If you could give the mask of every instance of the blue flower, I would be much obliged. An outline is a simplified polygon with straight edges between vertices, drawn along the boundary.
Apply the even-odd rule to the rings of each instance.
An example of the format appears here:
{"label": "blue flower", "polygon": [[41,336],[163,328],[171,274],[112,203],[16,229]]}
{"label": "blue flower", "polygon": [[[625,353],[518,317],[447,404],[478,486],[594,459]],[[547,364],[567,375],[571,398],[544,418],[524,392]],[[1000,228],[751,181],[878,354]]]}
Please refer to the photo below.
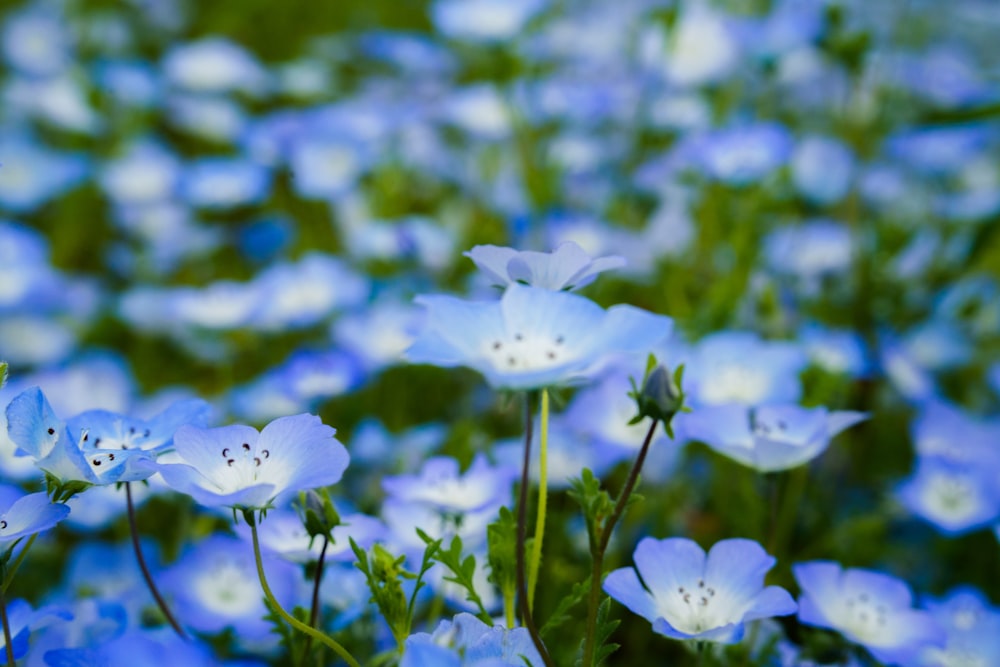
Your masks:
{"label": "blue flower", "polygon": [[167,80],[173,85],[193,92],[204,93],[218,93],[241,91],[253,94],[261,94],[268,84],[267,73],[249,52],[233,42],[218,38],[210,38],[173,47],[165,56],[162,65]]}
{"label": "blue flower", "polygon": [[1000,488],[996,485],[1000,475],[1000,466],[994,461],[985,460],[960,462],[933,455],[918,456],[916,472],[897,489],[897,497],[910,512],[931,523],[947,535],[959,535],[990,524],[1000,518]]}
{"label": "blue flower", "polygon": [[0,551],[4,551],[16,540],[50,529],[69,515],[70,509],[62,504],[53,504],[44,492],[23,495],[12,487],[0,487],[0,547]]}
{"label": "blue flower", "polygon": [[544,0],[436,0],[432,8],[432,19],[435,26],[441,33],[450,38],[481,42],[503,41],[518,36],[527,22],[546,5]]}
{"label": "blue flower", "polygon": [[684,421],[685,435],[703,441],[719,453],[761,472],[775,472],[805,464],[825,451],[831,439],[845,429],[867,418],[865,413],[846,411],[829,412],[824,407],[806,408],[791,404],[762,406],[755,409],[735,404],[704,408],[689,415]]}
{"label": "blue flower", "polygon": [[817,135],[812,135],[803,138],[796,147],[791,160],[792,178],[796,187],[803,197],[818,204],[827,205],[840,201],[849,190],[854,171],[855,158],[850,149],[841,141],[828,137]]}
{"label": "blue flower", "polygon": [[490,626],[468,613],[459,613],[451,621],[443,620],[432,634],[418,633],[407,638],[400,667],[525,667],[539,667],[543,662],[525,628],[508,629],[498,626]]}
{"label": "blue flower", "polygon": [[412,363],[427,363],[447,367],[464,365],[481,372],[495,389],[530,389],[581,381],[592,376],[616,354],[647,351],[671,332],[672,323],[669,318],[652,314],[628,305],[614,306],[606,311],[587,299],[572,294],[513,284],[505,292],[499,302],[469,302],[446,296],[421,296],[416,300],[428,308],[427,327],[406,354]]}
{"label": "blue flower", "polygon": [[405,502],[426,505],[446,514],[462,514],[509,501],[513,482],[519,473],[516,466],[492,466],[481,452],[464,473],[460,473],[458,460],[448,457],[435,457],[426,461],[417,476],[408,474],[384,477],[382,483],[383,488],[392,498]]}
{"label": "blue flower", "polygon": [[561,244],[552,252],[518,251],[511,248],[491,245],[480,245],[465,253],[495,284],[504,287],[514,283],[521,283],[552,290],[570,290],[582,287],[593,281],[600,272],[624,266],[624,258],[617,256],[609,256],[593,259],[576,243],[569,241]]}
{"label": "blue flower", "polygon": [[924,605],[944,630],[947,637],[944,645],[925,648],[918,663],[922,667],[953,667],[959,665],[1000,665],[1000,610],[990,605],[985,595],[977,589],[965,585],[952,590],[943,598],[925,600]]}
{"label": "blue flower", "polygon": [[174,432],[181,426],[187,424],[198,426],[206,426],[212,413],[211,405],[200,399],[183,399],[175,402],[158,414],[148,420],[130,417],[105,410],[92,410],[84,412],[68,420],[67,425],[70,434],[78,434],[81,440],[103,450],[141,450],[159,453],[171,447]]}
{"label": "blue flower", "polygon": [[59,420],[40,389],[34,387],[19,394],[7,407],[8,434],[12,442],[23,452],[34,459],[39,468],[61,481],[83,481],[92,484],[105,484],[145,479],[154,471],[151,453],[141,449],[106,448],[93,441],[86,430],[74,436],[66,424]]}
{"label": "blue flower", "polygon": [[929,613],[912,608],[912,594],[906,583],[892,576],[868,570],[851,568],[844,569],[836,562],[816,561],[793,565],[793,573],[802,591],[799,601],[799,621],[807,625],[828,628],[842,633],[846,638],[867,648],[876,659],[887,664],[909,664],[926,646],[943,644],[944,632]]}
{"label": "blue flower", "polygon": [[625,567],[609,573],[604,582],[604,590],[613,598],[650,621],[655,632],[675,639],[735,643],[742,639],[747,621],[791,614],[798,608],[787,591],[777,586],[764,587],[764,576],[776,562],[756,541],[738,538],[723,540],[715,544],[708,553],[691,540],[683,538],[652,539],[643,538],[634,552],[635,568]]}
{"label": "blue flower", "polygon": [[158,465],[159,471],[170,486],[207,506],[227,506],[245,508],[266,508],[278,496],[337,483],[349,463],[348,451],[334,437],[335,429],[325,425],[315,415],[301,414],[274,420],[259,432],[250,426],[234,425],[211,429],[184,426],[175,433],[174,442],[176,453],[183,462]]}

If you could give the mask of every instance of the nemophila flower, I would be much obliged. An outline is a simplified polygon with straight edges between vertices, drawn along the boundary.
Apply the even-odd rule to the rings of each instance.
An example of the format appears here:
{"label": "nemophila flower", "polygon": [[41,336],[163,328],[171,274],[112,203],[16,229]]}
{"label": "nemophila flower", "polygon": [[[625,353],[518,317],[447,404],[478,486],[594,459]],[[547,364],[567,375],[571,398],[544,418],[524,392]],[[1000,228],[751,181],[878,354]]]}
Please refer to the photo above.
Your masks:
{"label": "nemophila flower", "polygon": [[[548,487],[553,490],[570,488],[572,479],[580,477],[583,468],[588,468],[599,477],[628,455],[634,458],[642,439],[631,449],[610,446],[587,433],[575,429],[577,425],[569,414],[552,415],[549,424],[547,459]],[[524,440],[519,437],[495,442],[492,449],[495,458],[499,461],[518,468],[523,464]],[[529,470],[529,478],[536,483],[540,480],[540,451],[537,447],[532,450],[532,459]],[[643,479],[658,478],[659,467],[649,456],[643,470]],[[646,474],[651,467],[657,470],[653,475]],[[629,418],[634,415],[635,403],[631,401],[632,413]],[[650,455],[657,453],[655,447]]]}
{"label": "nemophila flower", "polygon": [[[190,548],[178,561],[165,571],[161,579],[163,592],[172,599],[173,608],[181,622],[200,632],[217,633],[228,627],[233,628],[240,640],[252,643],[267,641],[272,625],[263,618],[268,614],[257,578],[253,553],[243,540],[219,534],[213,534]],[[297,568],[288,562],[265,554],[263,559],[270,587],[284,607],[294,600]]]}
{"label": "nemophila flower", "polygon": [[175,46],[165,55],[162,65],[167,81],[172,85],[197,93],[220,93],[238,91],[254,94],[261,94],[267,86],[267,73],[248,51],[233,42],[219,38],[210,38]]}
{"label": "nemophila flower", "polygon": [[912,353],[891,334],[882,332],[879,348],[880,356],[880,368],[891,384],[905,399],[918,404],[938,397],[939,391],[935,379],[928,369],[922,366]]}
{"label": "nemophila flower", "polygon": [[798,345],[789,341],[766,341],[751,332],[725,331],[708,335],[693,346],[690,354],[685,360],[685,391],[690,404],[696,408],[733,403],[749,405],[798,401],[801,393],[801,384],[797,375],[807,366],[807,357]]}
{"label": "nemophila flower", "polygon": [[439,111],[441,121],[457,128],[474,139],[485,142],[495,142],[503,140],[511,135],[511,122],[509,108],[495,87],[488,84],[476,84],[451,91],[441,103]]}
{"label": "nemophila flower", "polygon": [[[306,529],[300,514],[292,509],[268,510],[266,521],[260,522],[258,529],[261,546],[263,550],[295,563],[305,563],[319,559],[322,547],[322,540],[312,538]],[[355,556],[350,546],[351,539],[366,550],[376,541],[383,539],[386,531],[384,524],[378,519],[355,511],[341,511],[338,507],[341,523],[332,530],[333,540],[326,548],[326,562],[338,561],[353,563]],[[237,533],[250,540],[249,526],[242,522],[236,526]],[[338,501],[336,505],[342,507],[343,503]]]}
{"label": "nemophila flower", "polygon": [[792,143],[788,130],[782,125],[771,123],[715,130],[695,142],[697,164],[710,177],[734,186],[742,186],[756,182],[769,175],[784,164],[790,156]]}
{"label": "nemophila flower", "polygon": [[432,634],[417,633],[407,638],[399,667],[525,667],[539,667],[543,662],[528,633],[524,628],[509,629],[498,626],[489,626],[470,613],[459,613],[451,621],[443,620]]}
{"label": "nemophila flower", "polygon": [[505,287],[515,282],[552,290],[570,290],[582,287],[594,281],[599,273],[625,265],[624,257],[609,256],[593,259],[576,243],[569,241],[561,244],[550,253],[530,251],[518,251],[511,248],[491,245],[480,245],[465,253],[494,284]]}
{"label": "nemophila flower", "polygon": [[799,601],[799,621],[807,625],[828,628],[842,633],[846,638],[867,648],[876,659],[887,664],[910,664],[928,645],[942,645],[945,637],[943,631],[930,613],[912,608],[912,594],[906,583],[892,576],[868,570],[851,568],[845,569],[835,562],[816,561],[793,565],[793,573],[802,591]]}
{"label": "nemophila flower", "polygon": [[936,457],[964,464],[1000,466],[1000,452],[995,445],[1000,441],[1000,422],[979,417],[960,407],[942,400],[931,400],[922,404],[916,417],[911,421],[911,436],[916,452],[923,457]]}
{"label": "nemophila flower", "polygon": [[479,510],[489,505],[503,504],[510,500],[512,483],[518,474],[518,467],[505,465],[493,466],[481,452],[476,456],[467,470],[460,472],[458,460],[448,457],[435,457],[426,461],[418,474],[405,474],[383,478],[382,487],[390,497],[403,502],[417,503],[431,507],[442,513],[457,514]]}
{"label": "nemophila flower", "polygon": [[764,576],[777,562],[755,541],[736,538],[719,541],[707,553],[693,541],[684,538],[644,539],[639,542],[634,554],[635,568],[627,567],[612,571],[605,579],[603,588],[611,597],[651,622],[653,631],[675,639],[732,643],[740,641],[745,633],[745,624],[753,620],[795,613],[797,606],[787,591],[777,586],[764,587]]}
{"label": "nemophila flower", "polygon": [[278,263],[259,274],[253,281],[260,295],[260,305],[253,318],[252,327],[267,331],[274,331],[310,326],[329,316],[338,309],[344,309],[364,303],[370,291],[369,281],[338,259],[326,254],[310,253],[293,263]]}
{"label": "nemophila flower", "polygon": [[241,158],[204,158],[185,166],[181,175],[180,194],[188,204],[196,208],[212,210],[226,210],[260,203],[268,197],[271,185],[271,176],[268,168]]}
{"label": "nemophila flower", "polygon": [[871,362],[863,339],[858,333],[848,330],[828,329],[817,324],[807,324],[802,327],[799,336],[806,353],[813,364],[829,372],[856,378],[865,376],[871,371]]}
{"label": "nemophila flower", "polygon": [[966,365],[973,356],[973,343],[956,322],[939,319],[931,319],[907,331],[900,342],[909,355],[923,368],[933,371],[949,370]]}
{"label": "nemophila flower", "polygon": [[544,0],[436,0],[431,9],[431,18],[437,30],[447,37],[475,42],[499,42],[515,37],[520,34],[526,23],[545,6]]}
{"label": "nemophila flower", "polygon": [[89,170],[88,162],[82,157],[53,151],[29,139],[23,134],[4,133],[0,138],[0,155],[4,156],[0,170],[0,207],[18,213],[28,213],[34,211],[44,203],[69,191],[85,179]]}
{"label": "nemophila flower", "polygon": [[842,431],[868,418],[865,413],[849,411],[829,411],[824,407],[806,408],[792,404],[763,406],[754,408],[734,404],[703,409],[688,415],[684,421],[685,435],[703,441],[719,453],[761,472],[776,472],[807,463],[825,451],[831,439]]}
{"label": "nemophila flower", "polygon": [[382,505],[382,517],[388,530],[387,542],[396,546],[414,562],[418,562],[426,546],[415,530],[419,528],[433,539],[441,539],[443,544],[448,545],[455,536],[460,537],[466,550],[475,551],[485,548],[487,536],[487,526],[496,519],[497,513],[504,502],[498,502],[474,511],[467,511],[460,514],[442,512],[429,505],[387,498]]}
{"label": "nemophila flower", "polygon": [[[28,602],[22,599],[14,599],[6,603],[7,619],[12,640],[11,645],[15,661],[25,657],[29,650],[29,640],[32,632],[54,622],[71,620],[72,616],[67,611],[56,606],[47,606],[34,610]],[[0,651],[6,651],[6,642],[4,636],[0,633]]]}
{"label": "nemophila flower", "polygon": [[357,356],[370,373],[391,365],[402,362],[404,353],[416,338],[424,318],[423,310],[408,303],[398,303],[390,299],[376,301],[361,311],[348,313],[338,318],[331,327],[331,333],[336,344],[347,349]]}
{"label": "nemophila flower", "polygon": [[945,645],[925,648],[915,664],[921,667],[954,667],[966,665],[977,667],[1000,664],[1000,610],[990,604],[988,598],[979,590],[965,585],[952,590],[941,598],[924,600],[924,605],[946,633]]}
{"label": "nemophila flower", "polygon": [[28,5],[26,9],[9,14],[5,19],[0,37],[0,46],[5,62],[15,71],[33,77],[43,78],[57,75],[73,62],[72,36],[67,25],[56,12],[45,11],[41,5]]}
{"label": "nemophila flower", "polygon": [[155,667],[166,664],[194,667],[263,667],[267,663],[251,660],[220,660],[207,643],[187,641],[179,637],[169,628],[150,629],[136,626],[120,636],[106,642],[75,648],[55,648],[44,653],[45,666],[50,667],[80,667],[84,665],[99,665],[103,667]]}
{"label": "nemophila flower", "polygon": [[328,131],[320,136],[311,135],[294,137],[290,143],[288,159],[289,167],[294,175],[292,186],[298,195],[308,199],[329,199],[341,196],[352,190],[370,162],[368,151],[354,138]]}
{"label": "nemophila flower", "polygon": [[359,36],[359,47],[370,58],[390,64],[408,73],[421,74],[444,74],[452,72],[457,68],[456,57],[444,45],[424,34],[382,30],[370,30]]}
{"label": "nemophila flower", "polygon": [[6,551],[17,540],[50,529],[69,515],[70,509],[63,504],[53,504],[45,493],[34,493],[26,495],[17,488],[4,485],[0,487],[0,550]]}
{"label": "nemophila flower", "polygon": [[432,453],[443,445],[448,436],[448,428],[442,423],[428,423],[415,426],[405,431],[395,433],[389,432],[383,424],[372,418],[366,418],[359,423],[355,429],[349,444],[353,463],[377,468],[381,473],[411,470],[417,468]]}
{"label": "nemophila flower", "polygon": [[826,220],[815,220],[805,224],[778,228],[769,234],[764,241],[765,251],[770,267],[777,272],[798,277],[805,281],[816,281],[824,277],[846,272],[850,267],[855,251],[854,242],[849,228],[837,222]]}
{"label": "nemophila flower", "polygon": [[40,366],[56,364],[68,358],[77,344],[77,335],[66,322],[54,319],[50,316],[8,315],[0,322],[0,349],[4,350],[5,358],[12,364],[23,366]]}
{"label": "nemophila flower", "polygon": [[811,135],[803,138],[794,150],[790,162],[792,179],[798,191],[808,200],[821,204],[829,205],[842,199],[850,187],[854,171],[854,156],[848,147],[842,142],[832,138],[818,135]]}
{"label": "nemophila flower", "polygon": [[118,447],[105,447],[91,439],[86,429],[73,434],[65,423],[58,419],[45,396],[38,387],[21,392],[6,408],[8,436],[20,451],[34,459],[39,468],[60,481],[80,481],[92,484],[106,484],[144,479],[153,473],[153,455],[142,449],[122,449]]}
{"label": "nemophila flower", "polygon": [[133,145],[122,155],[106,164],[101,171],[99,180],[107,196],[118,205],[156,203],[171,199],[176,196],[176,189],[181,177],[182,168],[180,159],[165,147],[150,141],[143,141]]}
{"label": "nemophila flower", "polygon": [[897,497],[908,510],[917,516],[932,523],[936,528],[949,535],[962,534],[995,522],[1000,515],[1000,488],[997,483],[1000,478],[1000,467],[995,460],[958,462],[937,456],[919,456],[915,473],[897,489]]}
{"label": "nemophila flower", "polygon": [[[89,488],[86,493],[80,493],[67,500],[66,505],[72,510],[63,527],[80,534],[88,534],[107,528],[126,513],[127,506],[124,492],[115,485],[108,484]],[[150,486],[138,483],[131,488],[134,506],[138,508],[154,494]]]}
{"label": "nemophila flower", "polygon": [[244,508],[265,508],[277,497],[303,490],[330,485],[339,481],[348,464],[349,457],[345,448],[334,437],[335,429],[325,425],[315,415],[301,414],[274,420],[260,432],[249,426],[235,425],[206,429],[189,426],[181,427],[174,436],[174,449],[181,462],[161,464],[157,468],[167,483],[176,490],[190,495],[202,505]]}
{"label": "nemophila flower", "polygon": [[425,329],[406,355],[409,361],[449,367],[463,365],[479,371],[494,388],[515,390],[536,388],[582,381],[595,373],[616,355],[647,351],[671,332],[672,320],[626,305],[613,306],[606,311],[587,299],[568,293],[512,284],[498,302],[469,302],[446,296],[421,296],[416,300],[428,309]]}
{"label": "nemophila flower", "polygon": [[679,86],[696,86],[718,82],[728,76],[738,64],[740,50],[736,35],[727,24],[724,14],[713,10],[709,4],[700,2],[685,5],[676,25],[671,27],[670,34],[663,34],[665,52],[657,61],[663,64],[668,81]]}
{"label": "nemophila flower", "polygon": [[231,99],[219,96],[179,94],[173,94],[166,98],[164,118],[173,127],[185,134],[218,144],[236,144],[244,134],[249,120],[243,107]]}

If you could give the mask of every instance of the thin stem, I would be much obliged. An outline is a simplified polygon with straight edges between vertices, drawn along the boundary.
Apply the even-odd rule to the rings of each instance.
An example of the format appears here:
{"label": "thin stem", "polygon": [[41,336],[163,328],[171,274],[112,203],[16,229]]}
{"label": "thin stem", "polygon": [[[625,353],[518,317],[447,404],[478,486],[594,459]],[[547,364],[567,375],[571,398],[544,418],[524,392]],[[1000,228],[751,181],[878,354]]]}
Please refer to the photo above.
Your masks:
{"label": "thin stem", "polygon": [[528,631],[533,643],[541,656],[546,667],[555,667],[537,631],[528,602],[525,572],[526,511],[527,495],[529,480],[529,471],[531,459],[530,453],[532,436],[532,430],[531,397],[529,392],[525,394],[525,442],[522,472],[519,494],[517,518],[516,555],[516,569],[518,593],[518,605],[524,626]]}
{"label": "thin stem", "polygon": [[254,553],[257,571],[262,590],[269,604],[289,625],[303,633],[314,638],[330,648],[352,667],[360,667],[359,663],[352,656],[341,644],[325,634],[314,629],[290,615],[280,604],[273,594],[267,582],[263,566],[256,522],[252,510],[244,510],[244,516],[250,526],[251,530]]}
{"label": "thin stem", "polygon": [[503,597],[505,621],[507,629],[514,629],[516,621],[515,610],[515,595],[509,594],[505,591]]}
{"label": "thin stem", "polygon": [[[309,623],[311,627],[316,628],[319,617],[319,596],[324,567],[326,553],[329,545],[329,537],[324,534],[322,547],[315,571]],[[308,658],[312,643],[312,636],[307,636],[304,646],[303,655],[304,660]]]}
{"label": "thin stem", "polygon": [[140,545],[134,506],[130,483],[126,481],[125,486],[127,505],[127,513],[132,543],[136,558],[146,584],[159,608],[170,625],[180,638],[187,639],[187,635],[172,614],[167,604],[161,595],[146,564]]}
{"label": "thin stem", "polygon": [[653,419],[639,452],[613,510],[602,526],[597,527],[600,534],[593,537],[591,543],[592,569],[588,605],[587,624],[585,628],[584,643],[583,667],[591,667],[594,662],[597,618],[600,600],[604,558],[613,529],[622,515],[636,484],[654,434],[659,423],[657,419]]}
{"label": "thin stem", "polygon": [[0,622],[2,622],[3,633],[5,641],[5,647],[8,667],[16,667],[16,662],[13,650],[11,633],[6,608],[5,596],[0,591]]}
{"label": "thin stem", "polygon": [[776,529],[772,547],[770,553],[781,562],[791,537],[794,532],[795,522],[798,513],[802,498],[808,483],[809,467],[804,465],[782,474],[787,476],[784,494],[777,511]]}
{"label": "thin stem", "polygon": [[612,513],[608,518],[601,536],[599,548],[602,555],[606,551],[611,535],[616,524],[621,517],[637,482],[652,440],[659,422],[657,419],[653,419],[642,445],[638,456],[632,468]]}
{"label": "thin stem", "polygon": [[542,554],[542,549],[545,530],[547,505],[547,460],[549,409],[549,395],[547,389],[542,388],[540,402],[541,406],[539,439],[540,447],[539,487],[534,540],[532,544],[531,558],[528,562],[528,579],[527,583],[528,605],[530,609],[534,609],[534,597]]}
{"label": "thin stem", "polygon": [[38,532],[30,536],[25,544],[12,564],[6,568],[6,576],[0,589],[0,592],[5,593],[12,582],[17,571],[25,559],[28,551],[33,544],[38,534]]}

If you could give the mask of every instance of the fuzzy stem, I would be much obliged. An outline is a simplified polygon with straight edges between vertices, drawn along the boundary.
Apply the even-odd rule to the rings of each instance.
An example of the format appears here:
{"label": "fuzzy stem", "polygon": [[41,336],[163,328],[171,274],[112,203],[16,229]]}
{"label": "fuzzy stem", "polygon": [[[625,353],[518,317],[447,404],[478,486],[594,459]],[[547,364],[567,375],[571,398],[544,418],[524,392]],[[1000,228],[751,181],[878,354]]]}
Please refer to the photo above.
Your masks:
{"label": "fuzzy stem", "polygon": [[352,656],[341,644],[325,634],[316,630],[295,618],[282,607],[273,594],[267,582],[263,566],[256,522],[252,510],[248,509],[244,511],[244,516],[251,528],[252,539],[256,566],[261,587],[266,599],[272,608],[292,627],[324,644],[336,653],[352,667],[360,667],[359,663]]}
{"label": "fuzzy stem", "polygon": [[547,389],[542,388],[541,392],[540,427],[539,439],[540,459],[538,499],[534,539],[532,545],[531,556],[528,562],[528,579],[527,583],[528,605],[530,609],[534,609],[534,598],[542,554],[543,541],[545,530],[547,506],[547,464],[549,405],[549,395]]}
{"label": "fuzzy stem", "polygon": [[180,638],[187,639],[187,635],[172,614],[167,604],[160,593],[147,566],[141,549],[137,527],[134,503],[132,496],[130,482],[124,484],[126,495],[128,520],[132,544],[136,558],[146,584],[159,608],[170,625]]}
{"label": "fuzzy stem", "polygon": [[555,667],[537,631],[528,601],[525,568],[526,516],[527,493],[529,482],[530,454],[532,435],[532,421],[531,398],[530,393],[525,393],[525,440],[523,464],[517,511],[516,562],[516,573],[518,593],[518,604],[523,625],[528,631],[533,643],[541,656],[546,667]]}
{"label": "fuzzy stem", "polygon": [[[329,536],[323,535],[323,542],[314,577],[314,581],[311,605],[309,625],[316,629],[319,616],[319,596],[324,567],[325,558],[329,543]],[[306,637],[303,653],[303,660],[307,659],[312,645],[312,635]]]}
{"label": "fuzzy stem", "polygon": [[12,640],[6,608],[6,603],[5,596],[0,591],[0,622],[2,622],[3,635],[5,640],[5,647],[8,667],[16,667],[16,662],[13,650]]}
{"label": "fuzzy stem", "polygon": [[592,567],[588,606],[587,624],[585,628],[584,644],[583,667],[590,667],[594,664],[597,617],[599,608],[604,559],[613,529],[623,513],[636,484],[650,445],[659,422],[653,419],[640,450],[613,510],[602,526],[597,527],[599,534],[592,537],[591,544]]}

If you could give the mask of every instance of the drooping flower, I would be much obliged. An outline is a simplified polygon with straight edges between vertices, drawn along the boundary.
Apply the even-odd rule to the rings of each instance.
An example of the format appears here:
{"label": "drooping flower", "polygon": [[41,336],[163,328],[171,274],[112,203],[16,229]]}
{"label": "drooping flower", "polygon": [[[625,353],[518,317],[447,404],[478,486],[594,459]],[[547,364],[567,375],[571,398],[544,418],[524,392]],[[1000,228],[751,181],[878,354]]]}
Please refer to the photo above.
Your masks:
{"label": "drooping flower", "polygon": [[914,609],[912,593],[906,583],[892,576],[869,570],[852,568],[844,569],[836,562],[815,561],[793,565],[793,573],[803,593],[799,600],[799,620],[804,624],[833,629],[843,634],[846,638],[867,648],[876,659],[887,664],[910,664],[927,646],[940,645],[944,640],[944,632],[928,612]]}
{"label": "drooping flower", "polygon": [[488,626],[470,613],[460,613],[451,621],[443,620],[432,634],[417,633],[407,638],[400,667],[525,667],[539,667],[543,662],[528,633],[524,628],[507,629],[499,626]]}
{"label": "drooping flower", "polygon": [[689,414],[684,421],[686,435],[704,442],[718,452],[742,464],[763,472],[775,472],[805,464],[825,451],[831,439],[847,428],[867,418],[865,413],[849,411],[828,411],[824,407],[806,408],[791,404],[763,406],[755,409],[735,404],[709,408]]}
{"label": "drooping flower", "polygon": [[511,248],[492,245],[480,245],[465,253],[494,284],[505,287],[514,283],[521,283],[552,290],[574,290],[593,282],[599,273],[624,266],[626,260],[619,256],[606,256],[593,259],[578,245],[571,241],[565,241],[550,253],[531,251],[518,251]]}
{"label": "drooping flower", "polygon": [[512,284],[498,302],[470,302],[447,296],[421,296],[416,300],[428,308],[426,327],[406,355],[412,363],[427,363],[447,367],[463,365],[479,371],[495,389],[530,389],[581,381],[595,374],[617,354],[648,351],[671,332],[672,320],[628,305],[616,305],[605,311],[588,299],[568,293]]}
{"label": "drooping flower", "polygon": [[715,544],[708,553],[691,540],[684,538],[642,539],[634,554],[636,568],[622,568],[607,574],[603,588],[610,596],[650,622],[655,632],[676,639],[734,643],[742,639],[747,621],[791,614],[796,611],[796,604],[787,591],[777,586],[764,587],[764,575],[777,562],[755,541],[738,538],[723,540]]}
{"label": "drooping flower", "polygon": [[349,456],[343,445],[334,438],[335,429],[322,423],[319,417],[307,413],[274,420],[261,431],[245,425],[233,425],[210,429],[186,426],[179,429],[173,438],[176,453],[182,462],[161,464],[157,467],[168,484],[176,490],[190,495],[202,505],[246,508],[263,508],[268,506],[277,496],[333,484],[339,481],[348,464]]}
{"label": "drooping flower", "polygon": [[[74,436],[66,424],[58,419],[41,390],[34,387],[21,393],[7,407],[8,436],[18,449],[34,459],[39,468],[60,481],[80,481],[92,484],[106,484],[146,479],[153,471],[153,454],[143,449],[122,449],[119,442],[112,448],[103,447],[84,430]],[[101,426],[108,427],[108,421],[102,419]]]}

